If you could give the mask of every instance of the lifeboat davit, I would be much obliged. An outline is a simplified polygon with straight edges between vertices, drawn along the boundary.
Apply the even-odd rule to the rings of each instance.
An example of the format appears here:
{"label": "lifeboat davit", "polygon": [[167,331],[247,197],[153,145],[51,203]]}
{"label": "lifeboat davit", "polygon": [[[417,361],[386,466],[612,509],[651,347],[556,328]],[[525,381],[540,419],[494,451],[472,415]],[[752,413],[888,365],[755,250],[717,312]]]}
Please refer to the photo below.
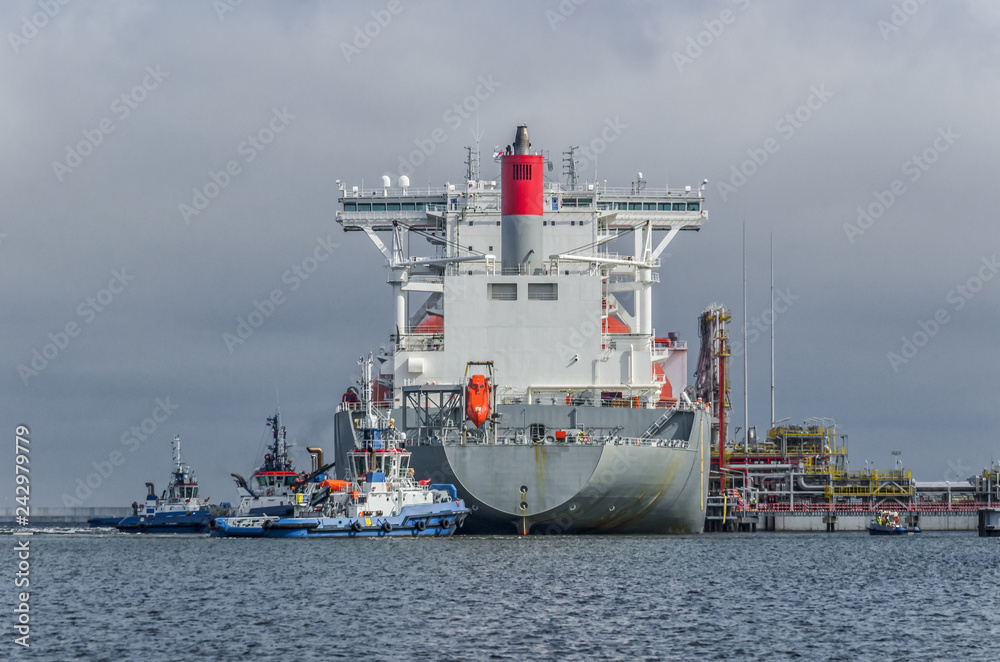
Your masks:
{"label": "lifeboat davit", "polygon": [[478,428],[490,417],[490,386],[488,381],[484,375],[473,375],[468,382],[466,389],[466,414],[468,419]]}

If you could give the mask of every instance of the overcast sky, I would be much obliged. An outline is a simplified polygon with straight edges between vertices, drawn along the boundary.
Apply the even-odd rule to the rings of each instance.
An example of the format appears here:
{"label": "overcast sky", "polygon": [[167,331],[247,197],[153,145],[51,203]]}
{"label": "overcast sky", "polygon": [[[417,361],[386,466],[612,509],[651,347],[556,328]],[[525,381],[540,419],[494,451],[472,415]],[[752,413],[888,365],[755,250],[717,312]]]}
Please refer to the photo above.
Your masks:
{"label": "overcast sky", "polygon": [[[228,473],[251,471],[277,397],[301,467],[306,444],[332,448],[332,414],[362,354],[386,343],[393,324],[383,259],[363,235],[343,233],[335,222],[337,178],[360,186],[412,164],[414,186],[462,181],[464,152],[478,125],[484,151],[511,141],[515,124],[528,123],[534,148],[557,154],[573,144],[598,150],[597,179],[626,187],[640,170],[651,186],[707,185],[705,227],[675,239],[661,269],[653,323],[659,336],[675,330],[696,347],[696,318],[710,302],[732,309],[736,337],[742,314],[741,223],[747,222],[750,318],[761,318],[768,308],[769,239],[773,232],[775,283],[787,302],[776,320],[777,418],[831,417],[849,438],[852,470],[870,459],[887,469],[895,449],[922,480],[963,479],[998,457],[997,333],[1000,304],[996,161],[1000,148],[1000,8],[993,2],[837,2],[388,2],[36,2],[21,0],[0,5],[0,129],[2,133],[0,239],[3,434],[12,441],[17,423],[31,427],[32,505],[57,507],[96,471],[106,471],[80,505],[125,505],[142,496],[149,479],[161,489],[170,469],[170,440],[175,433],[213,502],[237,497]],[[750,422],[762,431],[769,422],[769,326],[760,320],[749,344]],[[224,337],[277,289],[280,303],[244,343],[227,345]],[[0,454],[0,505],[13,506],[13,452]],[[742,357],[734,359],[734,420],[742,426]],[[621,127],[609,143],[598,140],[608,123]],[[329,254],[306,279],[294,273]],[[483,176],[499,178],[487,158]],[[427,157],[410,157],[422,142]]]}

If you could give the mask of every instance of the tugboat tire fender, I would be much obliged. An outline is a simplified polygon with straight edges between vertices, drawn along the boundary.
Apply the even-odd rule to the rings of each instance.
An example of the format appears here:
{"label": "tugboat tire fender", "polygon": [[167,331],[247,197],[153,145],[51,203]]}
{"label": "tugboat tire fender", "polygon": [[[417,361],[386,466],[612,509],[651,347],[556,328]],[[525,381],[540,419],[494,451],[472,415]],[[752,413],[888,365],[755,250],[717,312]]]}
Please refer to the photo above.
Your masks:
{"label": "tugboat tire fender", "polygon": [[442,517],[439,521],[439,525],[442,529],[446,529],[450,527],[451,523],[448,517]]}
{"label": "tugboat tire fender", "polygon": [[415,521],[414,526],[417,531],[422,531],[426,529],[427,523],[424,519],[420,519]]}
{"label": "tugboat tire fender", "polygon": [[387,520],[383,521],[381,528],[386,533],[390,533],[393,529],[393,527],[392,523]]}
{"label": "tugboat tire fender", "polygon": [[354,521],[351,525],[351,531],[355,532],[356,533],[360,532],[363,528],[361,523],[358,521]]}

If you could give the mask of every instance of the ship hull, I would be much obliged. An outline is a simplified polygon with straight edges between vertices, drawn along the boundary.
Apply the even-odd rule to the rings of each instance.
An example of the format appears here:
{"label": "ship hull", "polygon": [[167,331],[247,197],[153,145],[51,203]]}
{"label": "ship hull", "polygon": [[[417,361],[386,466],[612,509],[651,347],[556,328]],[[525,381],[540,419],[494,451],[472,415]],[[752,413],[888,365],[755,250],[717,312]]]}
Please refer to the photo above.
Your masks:
{"label": "ship hull", "polygon": [[209,533],[210,512],[206,509],[190,513],[180,512],[157,513],[153,515],[130,516],[120,520],[116,526],[119,531],[133,533]]}
{"label": "ship hull", "polygon": [[[589,417],[591,423],[611,417],[630,442],[612,443],[481,443],[408,443],[417,477],[436,483],[452,483],[471,511],[461,533],[498,534],[656,534],[701,532],[704,527],[710,421],[704,411],[685,412],[687,425],[667,427],[658,435],[636,441],[663,410],[616,410],[575,408],[578,421]],[[565,417],[570,407],[530,407],[533,419]],[[337,426],[338,433],[348,433],[349,419]]]}

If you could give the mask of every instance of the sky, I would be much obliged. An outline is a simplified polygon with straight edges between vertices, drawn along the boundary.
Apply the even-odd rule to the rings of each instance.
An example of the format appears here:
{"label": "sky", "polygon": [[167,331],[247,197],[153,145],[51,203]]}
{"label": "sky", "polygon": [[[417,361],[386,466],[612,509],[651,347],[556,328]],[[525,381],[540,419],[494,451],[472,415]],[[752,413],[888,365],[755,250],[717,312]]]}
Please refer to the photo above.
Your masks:
{"label": "sky", "polygon": [[[0,288],[2,353],[0,430],[13,443],[18,424],[29,427],[32,506],[123,506],[143,497],[145,481],[165,484],[174,434],[212,502],[237,499],[230,472],[248,474],[259,461],[266,421],[279,403],[298,466],[306,466],[308,445],[333,446],[332,417],[341,395],[359,373],[356,358],[387,343],[394,316],[382,257],[362,234],[345,234],[335,222],[338,181],[367,186],[411,168],[413,186],[462,181],[466,147],[479,135],[483,152],[511,142],[516,124],[527,123],[534,147],[557,155],[572,144],[592,151],[580,177],[626,187],[640,170],[650,186],[696,186],[705,178],[709,219],[700,232],[679,235],[663,258],[653,320],[658,336],[674,330],[696,347],[698,314],[714,301],[732,310],[734,425],[743,425],[743,350],[748,353],[749,423],[764,431],[770,422],[770,323],[775,328],[776,419],[830,417],[848,438],[852,469],[893,466],[893,450],[921,480],[963,480],[1000,456],[996,334],[1000,315],[996,159],[1000,146],[1000,7],[991,2],[710,2],[256,2],[245,0],[98,3],[16,0],[0,5],[0,135]],[[12,443],[0,458],[0,508],[14,506]],[[256,309],[265,319],[241,344],[226,339]],[[747,237],[748,343],[742,346],[744,223]],[[770,242],[778,315],[769,313]],[[494,162],[484,159],[483,176],[497,179]]]}

